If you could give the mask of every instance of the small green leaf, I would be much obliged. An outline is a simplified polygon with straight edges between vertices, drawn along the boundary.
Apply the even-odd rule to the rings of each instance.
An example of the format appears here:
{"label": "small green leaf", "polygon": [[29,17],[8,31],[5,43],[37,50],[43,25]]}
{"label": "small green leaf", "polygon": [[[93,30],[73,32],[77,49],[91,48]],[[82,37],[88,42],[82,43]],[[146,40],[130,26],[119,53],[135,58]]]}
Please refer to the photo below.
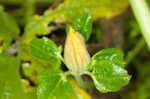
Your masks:
{"label": "small green leaf", "polygon": [[80,33],[81,33],[81,34],[84,38],[84,39],[86,42],[89,38],[91,34],[92,28],[92,16],[90,14],[86,13],[80,16],[73,22],[72,26],[75,30],[76,31]]}
{"label": "small green leaf", "polygon": [[39,77],[38,95],[38,99],[79,99],[75,96],[73,88],[70,82],[68,82],[64,76],[62,71],[58,69],[48,69],[50,70],[46,70],[42,72],[41,71],[41,75]]}
{"label": "small green leaf", "polygon": [[124,67],[125,61],[124,63],[123,57],[123,53],[120,49],[114,48],[108,48],[110,49],[105,49],[100,51],[93,56],[92,59],[93,62],[97,61],[108,60],[112,61],[113,63],[121,67]]}
{"label": "small green leaf", "polygon": [[28,18],[29,20],[26,25],[25,28],[25,32],[21,40],[22,40],[22,43],[27,44],[28,46],[28,44],[31,40],[35,38],[39,35],[41,36],[45,35],[50,34],[50,32],[48,26],[48,22],[45,22],[45,18],[42,16],[34,15],[36,16],[34,16],[30,18]]}
{"label": "small green leaf", "polygon": [[24,97],[23,88],[22,90],[21,80],[19,74],[19,64],[18,60],[14,57],[9,55],[1,54],[0,55],[0,99],[25,99]]}
{"label": "small green leaf", "polygon": [[10,33],[10,36],[18,35],[19,33],[19,28],[16,22],[13,17],[8,14],[8,13],[1,11],[0,14],[1,14],[0,17],[0,27],[1,25],[0,29],[0,33]]}
{"label": "small green leaf", "polygon": [[20,31],[18,26],[16,22],[12,16],[11,16],[7,13],[3,11],[0,11],[0,52],[6,49],[10,44],[14,37],[18,35]]}
{"label": "small green leaf", "polygon": [[57,45],[51,40],[45,37],[44,37],[40,39],[33,39],[30,43],[29,45],[31,49],[31,54],[36,57],[43,60],[50,62],[51,65],[52,63],[52,66],[59,67],[61,63],[61,59],[60,61],[61,57],[62,47],[60,46],[61,47],[57,47]]}
{"label": "small green leaf", "polygon": [[25,33],[32,35],[36,34],[40,35],[47,34],[50,32],[48,28],[48,23],[45,22],[43,17],[41,16],[36,16],[38,15],[34,16],[33,16],[32,20],[28,22],[25,28]]}
{"label": "small green leaf", "polygon": [[131,77],[128,75],[127,71],[122,68],[121,67],[114,64],[113,63],[112,61],[106,60],[102,60],[104,61],[96,62],[95,64],[91,64],[93,65],[92,77],[94,81],[96,87],[99,91],[104,93],[109,92],[115,92],[117,91],[122,87],[128,84]]}

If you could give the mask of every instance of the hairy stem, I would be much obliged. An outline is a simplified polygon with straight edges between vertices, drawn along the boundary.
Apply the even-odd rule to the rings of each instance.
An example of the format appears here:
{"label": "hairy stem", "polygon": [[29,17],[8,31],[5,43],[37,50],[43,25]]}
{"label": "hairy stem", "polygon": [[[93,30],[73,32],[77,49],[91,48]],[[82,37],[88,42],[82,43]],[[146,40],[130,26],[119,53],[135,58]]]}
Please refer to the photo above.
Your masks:
{"label": "hairy stem", "polygon": [[145,39],[147,44],[148,44],[149,50],[150,48],[150,10],[146,1],[147,0],[129,0],[134,13],[137,20],[141,29],[143,35]]}
{"label": "hairy stem", "polygon": [[77,82],[79,86],[85,89],[86,88],[83,80],[81,76],[79,75],[74,75]]}

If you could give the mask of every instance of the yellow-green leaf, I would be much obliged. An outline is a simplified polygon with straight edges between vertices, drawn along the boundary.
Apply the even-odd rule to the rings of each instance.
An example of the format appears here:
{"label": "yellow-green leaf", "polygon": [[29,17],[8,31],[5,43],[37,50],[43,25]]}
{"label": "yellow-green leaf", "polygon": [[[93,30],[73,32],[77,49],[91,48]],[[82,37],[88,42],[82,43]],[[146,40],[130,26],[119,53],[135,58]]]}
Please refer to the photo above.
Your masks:
{"label": "yellow-green leaf", "polygon": [[17,58],[13,56],[4,54],[0,54],[0,99],[25,99],[24,96],[25,96],[23,91],[23,87],[22,89],[19,73],[19,62]]}
{"label": "yellow-green leaf", "polygon": [[124,11],[125,11],[128,6],[128,0],[87,0],[89,1],[85,0],[65,0],[64,3],[63,3],[54,11],[59,12],[60,12],[60,16],[56,16],[60,19],[63,20],[67,20],[72,21],[76,16],[86,12],[90,12],[91,13],[93,18],[95,19],[100,18],[110,18],[114,16],[118,15]]}
{"label": "yellow-green leaf", "polygon": [[2,10],[2,9],[1,7],[0,14],[0,52],[1,52],[8,48],[8,47],[11,43],[14,38],[18,35],[20,31],[17,22],[16,24],[16,20],[10,15]]}

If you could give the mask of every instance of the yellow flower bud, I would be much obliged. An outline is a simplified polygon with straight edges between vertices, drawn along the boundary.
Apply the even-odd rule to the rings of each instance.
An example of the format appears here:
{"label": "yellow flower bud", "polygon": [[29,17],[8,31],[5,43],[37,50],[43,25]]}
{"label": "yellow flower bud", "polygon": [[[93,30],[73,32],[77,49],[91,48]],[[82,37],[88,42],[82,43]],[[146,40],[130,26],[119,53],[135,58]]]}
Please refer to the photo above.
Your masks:
{"label": "yellow flower bud", "polygon": [[90,56],[86,48],[86,45],[85,45],[83,37],[77,32],[72,28],[71,27],[67,36],[67,38],[65,44],[64,56],[64,60],[67,66],[71,71],[72,69],[72,73],[75,74],[82,74],[85,70],[87,65],[89,64],[90,60]]}

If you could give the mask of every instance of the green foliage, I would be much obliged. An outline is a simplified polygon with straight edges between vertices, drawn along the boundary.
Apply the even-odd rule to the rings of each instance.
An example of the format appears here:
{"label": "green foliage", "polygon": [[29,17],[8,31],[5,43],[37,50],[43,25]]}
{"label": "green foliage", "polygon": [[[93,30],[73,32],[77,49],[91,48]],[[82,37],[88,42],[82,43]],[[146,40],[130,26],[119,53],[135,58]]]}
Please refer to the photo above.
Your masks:
{"label": "green foliage", "polygon": [[9,46],[11,42],[14,38],[14,37],[18,35],[20,31],[18,26],[16,22],[12,16],[11,16],[7,13],[2,10],[0,10],[0,44],[1,42],[0,47],[0,52],[4,50]]}
{"label": "green foliage", "polygon": [[[31,59],[27,59],[31,61],[29,62],[27,61],[28,62],[24,62],[21,64],[23,71],[22,69],[23,74],[31,80],[34,84],[38,84],[37,76],[38,76],[40,72],[44,70],[46,68],[51,67],[49,65],[51,64],[49,64],[44,61],[38,59],[34,59],[33,56]],[[27,60],[23,60],[25,61]]]}
{"label": "green foliage", "polygon": [[106,49],[102,50],[95,54],[92,58],[92,60],[94,63],[97,62],[101,61],[106,60],[112,61],[115,65],[117,65],[121,67],[124,67],[125,63],[123,59],[123,52],[120,50],[116,48],[108,48],[110,49]]}
{"label": "green foliage", "polygon": [[92,29],[92,19],[91,14],[90,16],[87,12],[87,14],[84,14],[77,18],[76,19],[73,23],[72,26],[75,30],[76,31],[80,33],[81,33],[81,34],[84,38],[85,41],[87,41],[90,37]]}
{"label": "green foliage", "polygon": [[34,35],[35,33],[39,35],[44,34],[48,34],[49,32],[48,25],[49,24],[45,22],[43,17],[39,16],[34,16],[31,21],[28,22],[26,28],[25,27],[25,32],[31,35]]}
{"label": "green foliage", "polygon": [[[100,18],[98,17],[105,18],[103,17],[109,18],[117,15],[124,11],[127,8],[128,4],[128,0],[114,0],[116,1],[112,0],[89,0],[87,3],[87,0],[65,0],[64,3],[61,4],[55,11],[56,11],[60,13],[57,17],[62,20],[67,20],[71,21],[77,17],[75,16],[81,15],[83,13],[90,12],[92,15],[93,19],[95,19]],[[120,4],[121,2],[121,6]]]}
{"label": "green foliage", "polygon": [[35,86],[31,86],[29,81],[24,79],[21,80],[24,91],[25,96],[24,99],[37,99],[37,95],[36,88]]}
{"label": "green foliage", "polygon": [[[75,18],[79,16],[77,15],[82,15],[84,13],[90,13],[94,20],[98,18],[110,18],[119,14],[123,12],[128,6],[128,0],[115,0],[115,3],[114,0],[108,0],[110,1],[104,0],[100,0],[102,1],[96,0],[91,0],[87,2],[86,0],[65,0],[60,6],[54,9],[55,10],[50,9],[46,11],[45,11],[44,15],[39,18],[38,17],[36,21],[30,21],[27,25],[25,31],[26,29],[27,33],[31,32],[32,33],[47,33],[51,31],[49,30],[48,29],[48,25],[53,19],[57,19],[61,21],[68,21],[73,22],[74,19],[77,19]],[[85,33],[80,33],[83,34],[85,35]],[[88,36],[85,38],[88,39]],[[90,31],[90,30],[91,29],[87,30]],[[81,30],[84,31],[86,30]],[[120,4],[121,2],[121,6]],[[99,2],[101,3],[98,3]]]}
{"label": "green foliage", "polygon": [[[84,26],[87,28],[87,27],[91,28],[91,24],[91,20],[90,22],[84,20],[91,16],[86,14],[76,19],[73,23],[73,28],[71,28],[68,34],[67,39],[65,46],[68,46],[64,48],[67,49],[64,53],[67,56],[63,56],[65,57],[67,61],[63,61],[71,71],[72,75],[76,76],[74,77],[80,77],[78,73],[76,75],[76,70],[80,69],[80,74],[88,73],[92,77],[96,87],[99,91],[104,93],[109,92],[114,92],[118,91],[122,87],[128,84],[131,77],[128,75],[127,71],[123,68],[125,63],[124,63],[122,51],[116,48],[105,49],[95,54],[92,58],[91,63],[89,63],[90,59],[86,49],[82,40],[78,32],[83,33],[90,33],[88,29],[88,31],[84,31]],[[71,88],[71,84],[67,81],[66,76],[58,69],[50,69],[52,70],[42,71],[44,72],[40,75],[39,80],[40,85],[38,89],[38,91],[39,99],[56,98],[60,99],[62,96],[62,98],[67,99],[72,96],[73,92],[73,89]],[[43,60],[49,61],[53,59],[62,59],[60,54],[62,50],[59,49],[54,42],[47,38],[43,38],[41,39],[35,39],[30,42],[31,52],[33,56],[35,56],[40,59],[45,59]],[[90,64],[87,66],[87,70],[83,69],[83,68],[85,64]],[[90,24],[90,25],[86,26],[86,22]],[[63,92],[61,97],[60,97],[59,97],[61,92]],[[52,63],[56,64],[57,62],[56,61],[52,62]],[[70,89],[70,93],[68,94],[67,94],[69,89]],[[83,26],[80,24],[85,24]],[[87,58],[88,56],[88,61],[86,60]],[[66,64],[68,62],[70,65]],[[81,83],[77,78],[79,82],[77,83]],[[76,43],[77,45],[73,44]]]}
{"label": "green foliage", "polygon": [[100,92],[105,92],[103,93],[110,92],[114,92],[118,91],[121,87],[127,85],[129,83],[130,77],[127,72],[127,71],[123,69],[124,65],[123,56],[123,52],[116,48],[108,48],[110,49],[106,49],[102,50],[94,55],[92,58],[92,62],[88,65],[87,70],[92,71],[92,73],[91,75],[94,81],[95,85]]}
{"label": "green foliage", "polygon": [[56,47],[58,46],[51,40],[45,37],[41,38],[43,39],[35,39],[30,42],[31,52],[32,55],[39,58],[40,59],[50,62],[50,64],[51,64],[56,67],[59,67],[61,63],[61,55],[62,49],[61,45],[60,47]]}
{"label": "green foliage", "polygon": [[19,74],[19,63],[18,59],[17,59],[14,57],[9,55],[1,54],[0,55],[0,71],[1,69],[0,76],[0,99],[25,99],[24,96],[22,88],[21,81]]}
{"label": "green foliage", "polygon": [[98,61],[91,65],[93,66],[92,77],[94,81],[96,87],[99,91],[104,93],[109,92],[115,92],[119,90],[120,90],[121,87],[127,85],[129,83],[130,77],[127,72],[127,71],[122,68],[119,66],[115,65],[112,61],[106,60],[100,60],[98,63]]}
{"label": "green foliage", "polygon": [[62,71],[58,69],[49,69],[51,70],[47,70],[43,71],[39,77],[39,84],[40,82],[38,89],[38,99],[76,99],[78,98],[74,95],[74,91],[72,86],[71,83],[68,82],[65,77]]}

